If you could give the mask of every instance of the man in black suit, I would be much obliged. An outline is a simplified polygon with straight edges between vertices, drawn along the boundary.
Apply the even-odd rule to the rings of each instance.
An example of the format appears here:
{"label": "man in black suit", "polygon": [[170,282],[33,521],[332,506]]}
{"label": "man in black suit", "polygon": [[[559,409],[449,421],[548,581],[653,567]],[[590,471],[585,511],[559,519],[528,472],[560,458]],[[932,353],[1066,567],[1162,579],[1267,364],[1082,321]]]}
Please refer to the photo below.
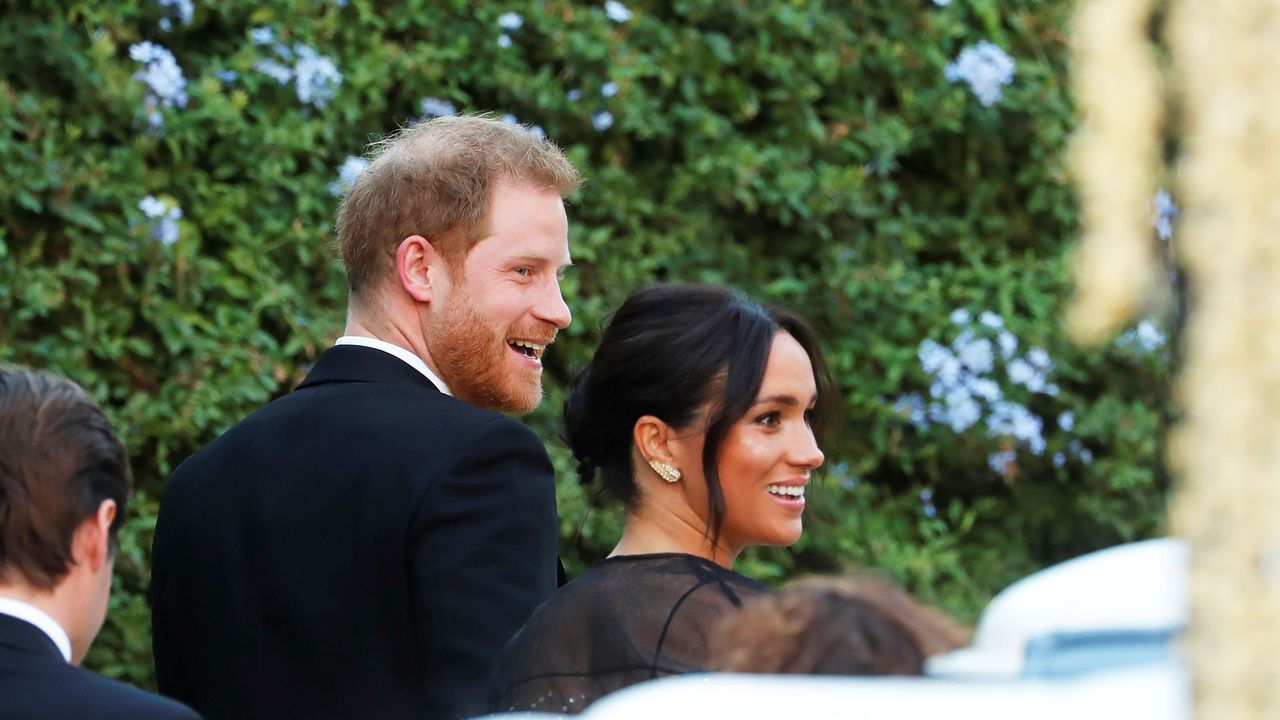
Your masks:
{"label": "man in black suit", "polygon": [[383,141],[339,208],[336,235],[350,290],[346,333],[318,361],[297,390],[257,411],[183,463],[170,480],[161,507],[154,545],[152,588],[154,644],[159,688],[213,718],[453,718],[483,711],[485,682],[497,651],[557,585],[557,530],[553,468],[537,436],[502,412],[528,412],[541,401],[541,354],[571,319],[558,287],[561,273],[570,262],[563,199],[581,180],[557,147],[520,127],[485,118],[450,116],[412,126]]}
{"label": "man in black suit", "polygon": [[19,720],[58,718],[140,720],[195,720],[198,715],[179,704],[78,668],[104,620],[110,588],[117,531],[125,518],[130,478],[127,456],[102,413],[82,389],[70,381],[50,373],[0,366],[0,719]]}

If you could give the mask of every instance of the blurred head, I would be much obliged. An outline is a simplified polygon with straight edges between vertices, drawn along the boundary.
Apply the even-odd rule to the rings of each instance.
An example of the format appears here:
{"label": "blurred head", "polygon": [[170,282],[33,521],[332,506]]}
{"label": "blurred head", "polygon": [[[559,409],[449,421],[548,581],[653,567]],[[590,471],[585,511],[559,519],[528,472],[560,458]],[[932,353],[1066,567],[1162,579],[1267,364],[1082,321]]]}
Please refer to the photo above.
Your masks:
{"label": "blurred head", "polygon": [[47,372],[0,366],[0,591],[22,598],[42,597],[57,598],[58,619],[71,638],[74,661],[82,658],[105,618],[117,532],[124,521],[130,484],[130,471],[125,451],[100,410],[81,388],[69,380]]}
{"label": "blurred head", "polygon": [[[804,487],[824,459],[815,439],[824,410],[832,401],[830,378],[813,333],[801,319],[785,310],[762,306],[727,288],[709,285],[660,285],[634,293],[610,319],[593,360],[579,373],[564,412],[566,437],[586,482],[600,469],[605,487],[634,510],[662,496],[684,505],[700,520],[710,541],[732,554],[749,545],[790,545],[801,536]],[[665,483],[649,466],[650,460],[676,467],[683,477],[676,483]]]}
{"label": "blurred head", "polygon": [[726,618],[713,634],[711,644],[712,668],[724,671],[781,674],[884,675],[923,675],[925,658],[965,646],[967,632],[940,611],[920,604],[894,583],[878,579],[856,579],[814,579],[793,584],[779,594],[750,601],[740,612]]}
{"label": "blurred head", "polygon": [[581,183],[580,175],[554,144],[519,126],[483,117],[443,117],[413,125],[374,145],[373,158],[343,201],[337,219],[338,243],[350,289],[352,311],[367,317],[395,316],[400,331],[459,398],[480,406],[511,412],[529,411],[541,400],[541,354],[572,318],[559,290],[560,275],[570,261],[563,199]]}

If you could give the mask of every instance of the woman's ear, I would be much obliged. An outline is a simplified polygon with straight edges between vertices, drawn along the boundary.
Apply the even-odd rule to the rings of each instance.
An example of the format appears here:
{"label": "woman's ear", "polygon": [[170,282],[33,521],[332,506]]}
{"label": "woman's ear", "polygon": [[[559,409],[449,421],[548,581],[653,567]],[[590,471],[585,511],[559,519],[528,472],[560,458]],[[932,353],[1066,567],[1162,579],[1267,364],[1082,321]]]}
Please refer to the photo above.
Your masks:
{"label": "woman's ear", "polygon": [[413,235],[404,239],[397,249],[395,259],[397,277],[403,290],[417,302],[430,303],[436,289],[433,276],[443,267],[443,258],[426,238],[419,235]]}
{"label": "woman's ear", "polygon": [[633,428],[633,440],[643,462],[656,462],[674,465],[675,460],[670,441],[675,437],[674,429],[664,421],[652,415],[645,415],[638,418]]}

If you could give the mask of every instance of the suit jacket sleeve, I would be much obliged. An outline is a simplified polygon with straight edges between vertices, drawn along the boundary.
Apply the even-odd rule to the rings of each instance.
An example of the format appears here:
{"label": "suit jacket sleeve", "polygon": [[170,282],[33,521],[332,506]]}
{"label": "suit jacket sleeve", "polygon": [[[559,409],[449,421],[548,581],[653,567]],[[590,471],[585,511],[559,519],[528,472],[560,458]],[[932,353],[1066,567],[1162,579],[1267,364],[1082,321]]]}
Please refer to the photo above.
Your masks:
{"label": "suit jacket sleeve", "polygon": [[531,431],[514,420],[503,417],[488,421],[470,440],[453,465],[437,478],[417,513],[409,557],[419,642],[426,656],[427,676],[424,680],[432,717],[453,718],[483,712],[489,671],[501,648],[557,586],[557,524],[554,472],[543,445]]}

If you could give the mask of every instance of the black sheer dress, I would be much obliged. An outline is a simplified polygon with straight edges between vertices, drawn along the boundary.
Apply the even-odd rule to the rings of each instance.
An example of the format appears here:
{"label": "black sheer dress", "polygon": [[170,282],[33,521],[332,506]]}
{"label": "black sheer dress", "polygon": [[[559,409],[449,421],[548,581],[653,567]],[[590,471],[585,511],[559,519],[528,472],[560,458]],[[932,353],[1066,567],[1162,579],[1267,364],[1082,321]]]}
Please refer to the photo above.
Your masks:
{"label": "black sheer dress", "polygon": [[751,598],[771,592],[766,586],[704,559],[683,553],[617,556],[597,563],[546,601],[504,649],[494,673],[492,710],[576,713],[608,693],[646,680],[706,669],[709,636],[716,622]]}

